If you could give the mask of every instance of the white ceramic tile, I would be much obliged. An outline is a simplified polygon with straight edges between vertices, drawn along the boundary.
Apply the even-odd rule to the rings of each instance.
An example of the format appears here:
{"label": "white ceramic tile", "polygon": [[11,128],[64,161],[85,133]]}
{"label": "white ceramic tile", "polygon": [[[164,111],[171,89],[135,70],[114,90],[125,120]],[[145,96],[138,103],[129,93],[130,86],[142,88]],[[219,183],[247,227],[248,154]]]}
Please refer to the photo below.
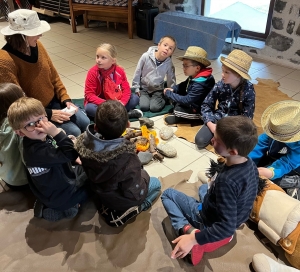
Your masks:
{"label": "white ceramic tile", "polygon": [[293,72],[293,69],[281,66],[274,64],[272,64],[266,67],[259,71],[265,71],[265,72],[274,74],[279,75],[282,77],[283,77]]}
{"label": "white ceramic tile", "polygon": [[144,168],[148,173],[150,176],[155,177],[164,177],[170,174],[174,173],[174,171],[173,171],[162,163],[158,161],[153,161],[146,165],[145,164]]}
{"label": "white ceramic tile", "polygon": [[85,71],[87,71],[78,66],[72,65],[71,66],[63,67],[57,69],[58,73],[64,76],[68,76],[79,73]]}
{"label": "white ceramic tile", "polygon": [[168,144],[174,147],[177,151],[177,157],[173,158],[164,158],[163,164],[169,168],[174,171],[180,171],[187,166],[202,156],[203,155],[186,145],[177,139],[174,139],[170,141],[169,140]]}
{"label": "white ceramic tile", "polygon": [[297,94],[299,93],[296,91],[290,90],[283,88],[281,86],[277,88],[282,92],[286,94],[290,97],[291,97],[291,98]]}
{"label": "white ceramic tile", "polygon": [[86,78],[87,72],[85,71],[83,72],[82,72],[68,76],[68,78],[78,84],[82,84],[80,85],[84,86],[84,83]]}
{"label": "white ceramic tile", "polygon": [[278,81],[282,76],[283,75],[274,74],[267,72],[263,70],[258,71],[253,73],[250,73],[251,78],[254,79],[258,78],[271,79],[275,81]]}
{"label": "white ceramic tile", "polygon": [[72,98],[83,98],[84,96],[84,88],[80,85],[76,84],[74,85],[73,85],[67,88],[69,96]]}
{"label": "white ceramic tile", "polygon": [[300,82],[297,80],[292,79],[285,77],[279,80],[280,85],[282,88],[290,90],[295,92],[299,92],[300,90]]}
{"label": "white ceramic tile", "polygon": [[294,70],[294,71],[286,76],[288,78],[289,78],[300,81],[300,70]]}

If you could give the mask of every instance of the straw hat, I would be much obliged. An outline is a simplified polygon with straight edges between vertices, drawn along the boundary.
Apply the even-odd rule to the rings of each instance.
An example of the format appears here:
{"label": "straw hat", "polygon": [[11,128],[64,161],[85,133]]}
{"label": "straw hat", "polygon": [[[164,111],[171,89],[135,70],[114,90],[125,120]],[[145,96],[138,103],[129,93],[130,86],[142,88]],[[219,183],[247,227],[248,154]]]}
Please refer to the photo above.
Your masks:
{"label": "straw hat", "polygon": [[241,50],[234,49],[227,57],[228,58],[222,57],[220,59],[221,63],[230,68],[236,72],[242,77],[248,80],[252,79],[251,78],[248,73],[248,71],[249,71],[253,58],[246,53]]}
{"label": "straw hat", "polygon": [[262,115],[261,119],[261,123],[263,128],[267,135],[271,137],[271,138],[280,142],[293,142],[300,141],[300,101],[286,100],[285,101],[281,101],[271,105],[266,109]]}
{"label": "straw hat", "polygon": [[203,49],[199,47],[195,46],[189,46],[186,51],[184,56],[178,57],[176,58],[180,60],[187,59],[196,61],[202,64],[206,67],[210,65],[211,63],[207,58],[207,52]]}
{"label": "straw hat", "polygon": [[37,36],[45,32],[50,30],[50,26],[46,21],[42,21],[40,20],[36,11],[25,9],[18,9],[8,14],[8,18],[9,24],[8,26],[1,29],[1,33],[6,36],[8,36],[16,34],[22,34],[26,36]]}

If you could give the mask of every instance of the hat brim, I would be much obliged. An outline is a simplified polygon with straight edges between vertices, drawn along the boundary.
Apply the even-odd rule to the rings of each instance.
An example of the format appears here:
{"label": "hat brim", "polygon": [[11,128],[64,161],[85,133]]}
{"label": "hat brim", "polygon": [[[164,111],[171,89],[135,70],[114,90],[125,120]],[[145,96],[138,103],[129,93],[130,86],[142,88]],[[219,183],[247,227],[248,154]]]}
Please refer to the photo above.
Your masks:
{"label": "hat brim", "polygon": [[7,26],[1,29],[1,33],[6,36],[8,36],[16,34],[22,34],[26,36],[37,36],[42,34],[45,32],[49,31],[51,28],[47,21],[40,21],[41,23],[39,27],[33,29],[27,30],[14,30],[9,27],[11,26]]}
{"label": "hat brim", "polygon": [[183,59],[187,59],[196,61],[202,64],[206,67],[212,64],[211,63],[211,62],[205,58],[197,57],[181,56],[182,57],[177,57],[177,59],[182,61]]}
{"label": "hat brim", "polygon": [[233,70],[237,73],[242,77],[245,79],[250,80],[251,80],[251,78],[249,74],[243,72],[237,68],[225,61],[226,59],[225,57],[221,56],[220,59],[221,63]]}
{"label": "hat brim", "polygon": [[285,100],[273,104],[268,107],[263,113],[261,117],[261,124],[264,131],[268,136],[275,140],[280,142],[284,142],[288,143],[291,142],[295,142],[300,141],[300,133],[298,133],[292,137],[287,140],[288,139],[283,139],[277,136],[272,134],[268,125],[270,117],[271,114],[278,109],[280,109],[282,107],[293,106],[300,107],[300,103],[299,101],[289,100]]}

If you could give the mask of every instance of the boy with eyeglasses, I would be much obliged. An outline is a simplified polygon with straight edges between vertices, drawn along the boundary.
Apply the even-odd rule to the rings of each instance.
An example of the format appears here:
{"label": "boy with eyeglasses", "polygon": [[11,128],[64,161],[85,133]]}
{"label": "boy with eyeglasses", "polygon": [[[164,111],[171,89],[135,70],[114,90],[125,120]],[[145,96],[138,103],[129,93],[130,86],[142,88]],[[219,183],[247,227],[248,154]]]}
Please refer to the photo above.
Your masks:
{"label": "boy with eyeglasses", "polygon": [[74,143],[62,130],[58,128],[47,119],[45,110],[41,102],[33,98],[23,97],[13,103],[8,110],[8,120],[11,127],[19,136],[23,137],[23,155],[24,163],[28,170],[31,177],[29,181],[29,185],[33,193],[37,198],[34,209],[34,214],[36,217],[43,218],[49,221],[57,221],[64,218],[71,218],[75,217],[81,204],[87,199],[88,195],[84,185],[87,178],[81,165],[72,166],[71,162],[73,162],[78,158],[78,154],[74,147]]}
{"label": "boy with eyeglasses", "polygon": [[188,78],[179,84],[169,88],[164,88],[164,96],[175,102],[174,110],[174,114],[170,115],[165,118],[165,122],[170,125],[181,123],[190,123],[194,125],[203,124],[200,113],[202,103],[207,95],[213,87],[215,83],[214,77],[212,75],[212,68],[207,68],[211,64],[207,57],[207,52],[200,47],[194,46],[190,46],[182,57],[176,58],[183,61],[183,72]]}

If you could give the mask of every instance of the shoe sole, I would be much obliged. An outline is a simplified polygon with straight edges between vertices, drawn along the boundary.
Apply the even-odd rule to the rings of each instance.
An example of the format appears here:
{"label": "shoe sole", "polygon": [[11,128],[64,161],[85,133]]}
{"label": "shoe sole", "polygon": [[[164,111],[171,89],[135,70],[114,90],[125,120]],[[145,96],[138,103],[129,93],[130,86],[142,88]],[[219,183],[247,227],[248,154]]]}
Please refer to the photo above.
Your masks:
{"label": "shoe sole", "polygon": [[117,223],[119,222],[125,217],[131,213],[135,211],[136,211],[136,214],[133,214],[132,217],[129,218],[125,221],[127,221],[140,213],[139,207],[137,206],[135,206],[129,209],[119,217],[116,217],[118,218],[111,221],[109,222],[112,223]]}

